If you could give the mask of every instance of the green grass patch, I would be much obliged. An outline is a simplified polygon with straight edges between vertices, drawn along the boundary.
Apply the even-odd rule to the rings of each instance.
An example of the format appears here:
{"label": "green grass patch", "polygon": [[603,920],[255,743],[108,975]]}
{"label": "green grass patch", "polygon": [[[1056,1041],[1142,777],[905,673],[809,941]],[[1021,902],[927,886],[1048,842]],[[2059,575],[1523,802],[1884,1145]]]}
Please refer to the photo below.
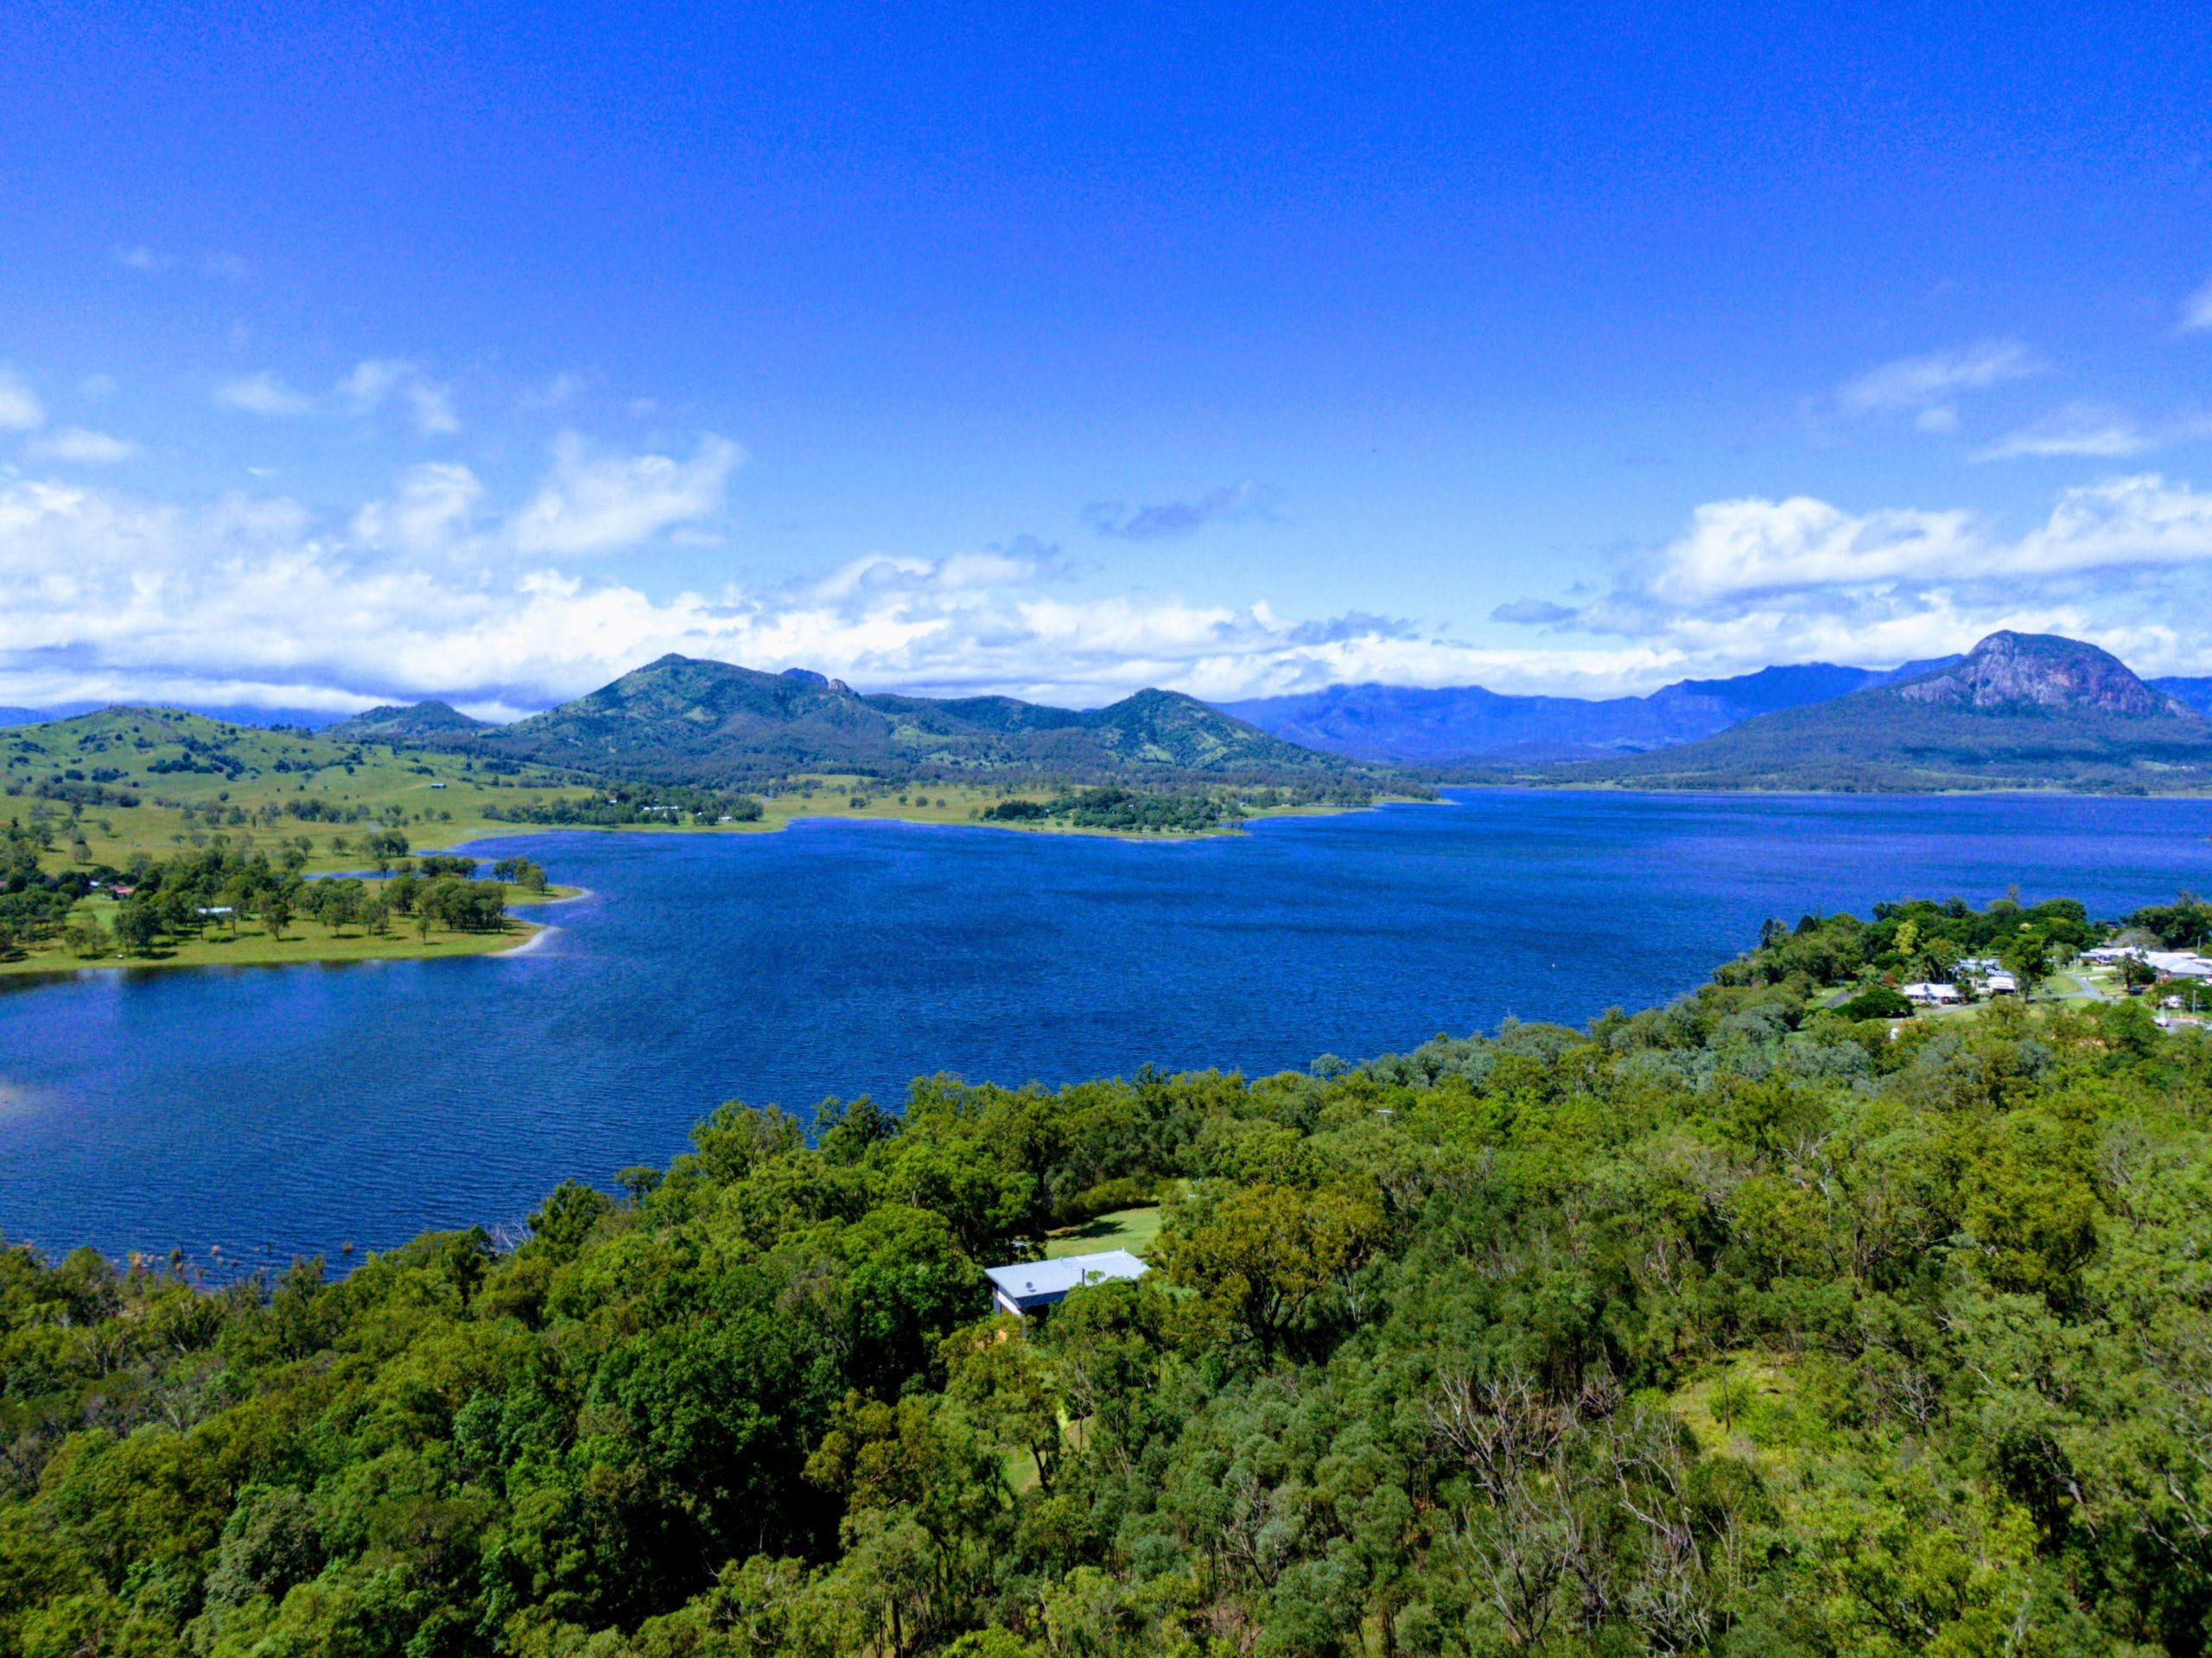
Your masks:
{"label": "green grass patch", "polygon": [[1109,1211],[1080,1225],[1054,1231],[1046,1241],[1045,1256],[1049,1259],[1123,1249],[1142,1257],[1160,1231],[1161,1210],[1156,1205]]}

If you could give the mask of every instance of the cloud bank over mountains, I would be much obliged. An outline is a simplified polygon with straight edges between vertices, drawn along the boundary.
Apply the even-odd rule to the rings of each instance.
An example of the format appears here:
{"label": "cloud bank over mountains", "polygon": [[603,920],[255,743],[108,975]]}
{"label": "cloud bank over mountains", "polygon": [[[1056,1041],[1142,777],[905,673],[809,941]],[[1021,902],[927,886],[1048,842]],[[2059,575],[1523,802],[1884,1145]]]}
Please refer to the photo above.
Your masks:
{"label": "cloud bank over mountains", "polygon": [[[1239,606],[1085,591],[1071,562],[1034,538],[931,557],[868,554],[807,581],[652,594],[647,589],[653,548],[722,540],[728,490],[745,458],[733,441],[705,433],[679,454],[601,450],[572,433],[557,436],[535,487],[503,508],[468,465],[448,460],[407,467],[386,494],[334,516],[276,492],[173,502],[96,482],[25,476],[0,487],[0,702],[152,699],[347,710],[380,700],[439,694],[490,715],[514,715],[577,693],[668,650],[773,668],[811,666],[868,687],[1006,693],[1091,704],[1154,683],[1223,699],[1359,680],[1615,694],[1679,677],[1817,657],[1884,664],[1956,649],[1997,626],[2075,633],[2103,642],[2148,670],[2190,665],[2171,584],[2212,569],[2212,495],[2148,472],[2063,490],[2044,522],[2011,537],[1962,510],[1890,509],[1856,513],[1808,498],[1707,503],[1663,548],[1624,562],[1616,588],[1577,606],[1531,598],[1499,606],[1492,619],[1529,630],[1525,645],[1478,645],[1396,618],[1286,618],[1261,594]],[[596,568],[621,554],[624,575]]]}
{"label": "cloud bank over mountains", "polygon": [[[2053,489],[2010,521],[1960,506],[1848,506],[1807,495],[1740,497],[1694,505],[1672,537],[1623,552],[1563,592],[1505,592],[1469,631],[1439,615],[1292,614],[1264,571],[1242,593],[1198,551],[1232,525],[1275,534],[1277,493],[1251,479],[1166,500],[1093,499],[1068,519],[1092,551],[1077,557],[1030,533],[993,545],[870,551],[790,581],[747,579],[751,551],[732,528],[731,492],[749,461],[738,442],[714,432],[625,447],[556,429],[530,481],[496,487],[456,453],[465,422],[454,384],[411,356],[385,355],[303,378],[263,369],[199,382],[195,392],[261,433],[293,432],[338,448],[392,439],[390,481],[350,504],[310,504],[273,487],[188,495],[127,487],[146,445],[57,417],[29,379],[0,367],[0,704],[146,700],[342,711],[433,695],[496,718],[546,707],[671,650],[772,669],[808,666],[870,689],[1008,695],[1090,706],[1155,684],[1224,701],[1363,681],[1603,696],[1646,691],[1670,679],[1819,659],[1879,666],[1959,651],[1996,627],[2068,633],[2106,645],[2145,672],[2205,671],[2204,642],[2192,619],[2212,612],[2212,494],[2162,472],[2123,467],[2145,453],[2212,435],[2212,421],[2190,414],[2143,418],[2110,403],[2073,401],[1955,454],[1978,477],[1992,461],[2085,463],[2107,475]],[[1820,397],[1821,419],[1880,425],[1946,448],[1960,435],[1960,406],[2055,372],[2033,346],[2006,335],[1880,363]],[[1208,591],[1203,600],[1117,581],[1114,565],[1156,548]],[[563,372],[512,401],[569,422],[586,380]],[[1347,571],[1424,556],[1388,546],[1344,549]],[[76,401],[105,405],[113,383],[95,376]],[[507,440],[487,435],[468,453],[499,456]]]}

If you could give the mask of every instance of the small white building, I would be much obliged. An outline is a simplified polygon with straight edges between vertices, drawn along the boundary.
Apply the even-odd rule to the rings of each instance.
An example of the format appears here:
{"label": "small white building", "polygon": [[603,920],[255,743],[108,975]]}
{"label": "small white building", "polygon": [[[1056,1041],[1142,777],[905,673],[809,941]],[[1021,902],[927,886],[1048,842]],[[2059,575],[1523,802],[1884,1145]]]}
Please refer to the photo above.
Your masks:
{"label": "small white building", "polygon": [[1988,973],[1984,982],[1984,988],[1990,996],[2018,994],[2017,979],[2012,974],[2000,970]]}
{"label": "small white building", "polygon": [[1148,1270],[1145,1262],[1124,1249],[986,1268],[998,1311],[1016,1316],[1027,1316],[1058,1304],[1075,1288],[1105,1281],[1140,1280]]}
{"label": "small white building", "polygon": [[1959,987],[1952,983],[1914,982],[1903,985],[1901,993],[1907,1000],[1922,1006],[1938,1006],[1961,1003],[1963,999]]}

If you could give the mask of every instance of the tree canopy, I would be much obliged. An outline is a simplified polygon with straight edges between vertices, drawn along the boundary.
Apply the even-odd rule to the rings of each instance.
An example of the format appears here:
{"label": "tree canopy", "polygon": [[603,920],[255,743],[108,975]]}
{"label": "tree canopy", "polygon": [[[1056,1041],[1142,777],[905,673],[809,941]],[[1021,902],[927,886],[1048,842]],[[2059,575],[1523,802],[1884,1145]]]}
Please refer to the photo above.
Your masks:
{"label": "tree canopy", "polygon": [[[337,1278],[308,1261],[274,1281],[202,1286],[169,1265],[0,1250],[0,1651],[60,1654],[700,1655],[1303,1654],[2146,1655],[2202,1652],[2212,1597],[2212,1041],[2157,1027],[2145,1003],[2001,1005],[1893,1026],[1822,1005],[1885,956],[2083,925],[2077,909],[1902,905],[1782,925],[1693,997],[1577,1030],[1538,1023],[1280,1077],[1152,1073],[1045,1092],[924,1079],[898,1114],[861,1101],[795,1116],[728,1103],[669,1166],[552,1191],[512,1249],[476,1231],[427,1235]],[[992,1318],[982,1269],[1136,1191],[1160,1193],[1166,1215],[1148,1277],[1082,1289],[1028,1330]]]}

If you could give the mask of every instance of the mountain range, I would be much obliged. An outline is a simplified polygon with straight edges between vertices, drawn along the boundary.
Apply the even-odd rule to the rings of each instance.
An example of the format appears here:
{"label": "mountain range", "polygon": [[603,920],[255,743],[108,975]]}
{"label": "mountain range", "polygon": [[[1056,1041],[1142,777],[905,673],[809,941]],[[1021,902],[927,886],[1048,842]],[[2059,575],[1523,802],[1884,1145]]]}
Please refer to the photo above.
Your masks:
{"label": "mountain range", "polygon": [[[1732,678],[1680,681],[1647,696],[1600,700],[1503,696],[1476,686],[1433,690],[1370,684],[1212,707],[1182,694],[1148,689],[1099,709],[1067,710],[996,696],[950,699],[865,693],[804,669],[772,673],[671,654],[571,702],[507,726],[484,722],[438,701],[373,708],[325,728],[328,740],[446,750],[641,780],[747,786],[809,772],[904,778],[1061,778],[1157,786],[1262,782],[1326,791],[1370,791],[1417,766],[1428,780],[1484,778],[1652,787],[1908,789],[2050,785],[2100,789],[2196,789],[2212,782],[2212,677],[2143,681],[2110,654],[2069,638],[2000,632],[1967,654],[1884,670],[1821,664],[1779,666]],[[0,708],[0,725],[54,718],[54,711]]]}
{"label": "mountain range", "polygon": [[1148,689],[1096,710],[1065,710],[996,696],[947,700],[857,693],[843,683],[802,669],[774,673],[670,654],[578,699],[508,726],[485,725],[437,702],[372,710],[330,729],[332,739],[409,743],[641,779],[745,785],[809,771],[921,778],[984,775],[1052,776],[1093,782],[1270,781],[1328,787],[1355,785],[1366,769],[1348,759],[1289,743],[1182,694]]}
{"label": "mountain range", "polygon": [[1967,657],[1910,678],[1757,716],[1698,741],[1632,756],[1539,769],[1529,780],[1661,788],[1827,790],[1898,791],[2050,786],[2149,792],[2212,787],[2212,723],[2181,695],[2142,681],[2113,656],[2093,645],[2061,637],[2001,632],[1982,639]]}
{"label": "mountain range", "polygon": [[1478,686],[1425,689],[1368,683],[1303,694],[1217,704],[1224,711],[1287,740],[1354,759],[1420,765],[1448,765],[1470,760],[1557,761],[1657,748],[1700,739],[1767,712],[1831,700],[1867,688],[1915,677],[1958,660],[1948,657],[1881,670],[1820,663],[1773,667],[1732,678],[1678,681],[1647,696],[1600,700],[1499,694]]}

